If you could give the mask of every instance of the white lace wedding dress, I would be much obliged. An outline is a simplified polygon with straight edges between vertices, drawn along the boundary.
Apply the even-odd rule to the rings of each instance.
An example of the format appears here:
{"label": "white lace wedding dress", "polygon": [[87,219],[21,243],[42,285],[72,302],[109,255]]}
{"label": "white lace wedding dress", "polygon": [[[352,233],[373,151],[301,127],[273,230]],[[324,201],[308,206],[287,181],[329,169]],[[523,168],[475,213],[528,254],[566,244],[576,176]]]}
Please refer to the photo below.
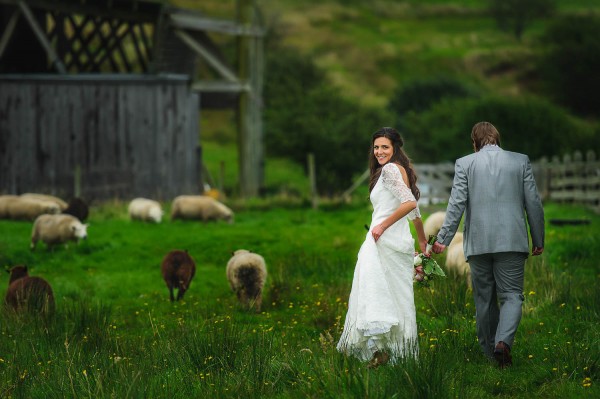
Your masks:
{"label": "white lace wedding dress", "polygon": [[[391,364],[401,357],[416,357],[418,353],[416,318],[413,287],[414,269],[414,241],[407,221],[420,216],[418,207],[408,215],[399,220],[387,229],[376,243],[369,230],[360,249],[354,275],[343,332],[337,346],[338,351],[358,358],[363,361],[369,361],[377,350],[381,350],[389,353]],[[402,202],[415,201],[415,197],[404,182],[400,171],[394,163],[384,165],[379,179],[371,192],[370,197],[374,209],[370,228],[375,227],[395,211]]]}

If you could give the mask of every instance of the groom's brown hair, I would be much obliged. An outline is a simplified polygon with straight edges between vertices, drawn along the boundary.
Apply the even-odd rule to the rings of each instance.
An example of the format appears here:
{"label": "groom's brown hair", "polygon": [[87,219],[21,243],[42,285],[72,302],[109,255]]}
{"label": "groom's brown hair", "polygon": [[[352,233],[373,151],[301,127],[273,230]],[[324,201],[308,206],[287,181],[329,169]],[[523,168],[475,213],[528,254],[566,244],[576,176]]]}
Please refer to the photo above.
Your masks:
{"label": "groom's brown hair", "polygon": [[473,126],[471,134],[472,143],[476,152],[480,150],[483,146],[491,144],[492,145],[500,145],[500,135],[497,129],[491,123],[483,121],[484,122],[479,122]]}

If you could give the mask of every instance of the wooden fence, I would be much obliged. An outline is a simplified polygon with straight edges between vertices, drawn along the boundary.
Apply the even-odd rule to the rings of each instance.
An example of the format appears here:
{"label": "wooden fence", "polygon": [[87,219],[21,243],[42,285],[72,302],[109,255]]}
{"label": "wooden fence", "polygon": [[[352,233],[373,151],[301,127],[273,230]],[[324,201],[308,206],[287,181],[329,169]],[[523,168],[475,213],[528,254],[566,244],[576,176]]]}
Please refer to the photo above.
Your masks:
{"label": "wooden fence", "polygon": [[[584,205],[600,213],[600,162],[593,151],[588,151],[584,157],[582,153],[578,151],[573,154],[567,154],[561,159],[555,156],[551,160],[543,159],[532,164],[537,186],[543,200]],[[454,168],[453,163],[441,163],[439,164],[415,164],[415,169],[419,177],[418,185],[421,190],[421,196],[420,203],[426,205],[448,202],[453,180]]]}

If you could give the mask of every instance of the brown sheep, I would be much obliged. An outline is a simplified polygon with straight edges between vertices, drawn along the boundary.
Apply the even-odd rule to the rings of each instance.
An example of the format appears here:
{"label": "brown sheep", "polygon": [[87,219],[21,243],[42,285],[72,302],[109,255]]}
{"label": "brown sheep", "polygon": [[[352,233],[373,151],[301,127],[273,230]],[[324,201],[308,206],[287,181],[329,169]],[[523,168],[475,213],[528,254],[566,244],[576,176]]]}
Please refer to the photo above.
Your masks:
{"label": "brown sheep", "polygon": [[163,278],[169,290],[171,303],[175,300],[173,291],[176,287],[178,289],[177,302],[182,298],[189,287],[194,276],[196,267],[193,258],[189,255],[187,251],[177,250],[173,250],[166,255],[163,260],[161,266],[161,270]]}
{"label": "brown sheep", "polygon": [[231,288],[237,295],[239,301],[245,306],[250,308],[254,305],[256,313],[259,313],[261,309],[263,287],[267,277],[267,271],[265,261],[262,256],[243,249],[240,249],[235,251],[227,264],[226,273]]}
{"label": "brown sheep", "polygon": [[55,305],[53,292],[49,283],[45,280],[39,277],[29,277],[26,265],[18,265],[9,270],[10,277],[8,290],[5,299],[5,303],[16,311],[26,310],[32,312],[46,314],[50,314],[54,312]]}
{"label": "brown sheep", "polygon": [[82,223],[86,221],[89,214],[89,208],[86,202],[79,197],[75,197],[70,200],[67,207],[61,212],[64,214],[72,215],[81,221]]}

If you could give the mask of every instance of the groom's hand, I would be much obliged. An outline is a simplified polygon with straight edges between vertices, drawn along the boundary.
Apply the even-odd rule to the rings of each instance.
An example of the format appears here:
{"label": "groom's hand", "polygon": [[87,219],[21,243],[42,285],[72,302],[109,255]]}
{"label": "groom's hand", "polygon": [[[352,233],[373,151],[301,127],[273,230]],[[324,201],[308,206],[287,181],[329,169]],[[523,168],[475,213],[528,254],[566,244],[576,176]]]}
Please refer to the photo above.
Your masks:
{"label": "groom's hand", "polygon": [[446,246],[438,242],[436,242],[433,244],[432,251],[437,254],[438,254],[443,252],[446,248]]}
{"label": "groom's hand", "polygon": [[532,256],[537,256],[542,254],[544,249],[543,247],[533,247],[532,250]]}

